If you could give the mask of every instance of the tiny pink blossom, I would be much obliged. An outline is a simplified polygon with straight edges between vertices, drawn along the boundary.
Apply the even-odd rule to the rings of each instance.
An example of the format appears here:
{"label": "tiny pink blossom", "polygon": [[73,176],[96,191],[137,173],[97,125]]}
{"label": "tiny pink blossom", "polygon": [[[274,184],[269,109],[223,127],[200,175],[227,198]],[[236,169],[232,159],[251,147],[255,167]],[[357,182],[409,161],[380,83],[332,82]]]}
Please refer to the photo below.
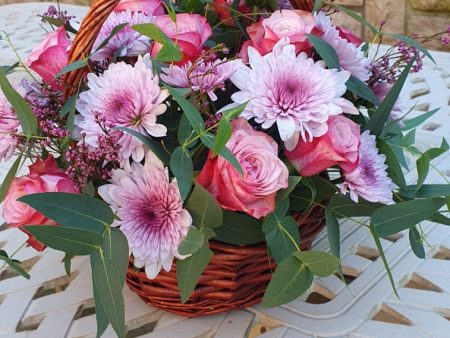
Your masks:
{"label": "tiny pink blossom", "polygon": [[[166,111],[167,106],[163,103],[168,96],[168,90],[159,88],[159,78],[153,72],[148,53],[143,58],[139,56],[138,60],[134,66],[121,62],[113,64],[100,76],[91,73],[87,75],[89,89],[81,94],[76,106],[80,114],[76,116],[75,123],[86,135],[86,143],[91,146],[98,147],[98,138],[105,133],[97,122],[98,114],[101,114],[109,128],[124,127],[155,137],[165,137],[167,130],[165,126],[157,122],[157,117]],[[141,141],[127,133],[120,132],[117,142],[121,147],[119,153],[122,165],[131,157],[138,162],[144,158],[145,148]]]}
{"label": "tiny pink blossom", "polygon": [[91,57],[92,60],[101,62],[110,59],[114,56],[121,57],[133,57],[147,53],[151,45],[151,40],[145,36],[132,29],[132,26],[137,24],[150,23],[153,21],[153,17],[151,17],[139,12],[132,12],[129,10],[118,12],[114,12],[111,14],[103,25],[98,36],[93,45],[93,51],[97,50],[100,45],[109,37],[113,29],[121,24],[128,23],[128,25],[123,28],[114,35],[109,41],[105,47],[94,53]]}
{"label": "tiny pink blossom", "polygon": [[181,88],[190,88],[195,92],[207,93],[212,101],[216,101],[217,97],[214,92],[217,89],[225,90],[225,81],[231,77],[242,62],[241,60],[233,60],[229,61],[225,58],[222,60],[218,59],[214,61],[202,61],[193,63],[190,61],[181,66],[174,65],[169,68],[163,68],[162,70],[161,79],[169,85]]}
{"label": "tiny pink blossom", "polygon": [[386,204],[393,203],[393,191],[395,187],[392,181],[388,176],[387,171],[387,166],[385,163],[386,158],[384,154],[379,154],[376,145],[376,140],[375,136],[369,134],[369,131],[366,131],[361,135],[359,151],[359,162],[357,167],[351,172],[344,172],[345,179],[341,187],[342,193],[349,192],[351,199],[358,203],[358,196],[359,196],[370,202],[378,202]]}
{"label": "tiny pink blossom", "polygon": [[130,250],[134,257],[134,265],[139,268],[145,267],[145,271],[148,277],[152,279],[156,277],[162,268],[166,271],[170,271],[174,258],[181,259],[187,258],[178,252],[179,245],[185,237],[192,223],[192,219],[187,210],[183,208],[183,202],[181,198],[176,180],[169,181],[168,170],[154,154],[147,152],[144,165],[134,162],[129,170],[118,169],[113,171],[111,182],[99,188],[99,194],[111,207],[118,217],[112,225],[120,228],[127,238]]}
{"label": "tiny pink blossom", "polygon": [[296,54],[295,46],[289,43],[289,39],[285,38],[278,41],[272,52],[262,56],[254,47],[249,47],[249,67],[242,64],[230,79],[240,89],[230,97],[234,102],[233,106],[249,101],[241,116],[249,120],[254,118],[256,122],[261,124],[263,129],[268,129],[276,123],[281,138],[290,151],[297,145],[299,137],[306,141],[323,135],[328,131],[327,121],[329,117],[345,113],[354,114],[359,113],[352,103],[341,96],[347,91],[345,84],[351,74],[346,71],[339,71],[335,69],[326,69],[323,62],[315,62],[304,53]]}

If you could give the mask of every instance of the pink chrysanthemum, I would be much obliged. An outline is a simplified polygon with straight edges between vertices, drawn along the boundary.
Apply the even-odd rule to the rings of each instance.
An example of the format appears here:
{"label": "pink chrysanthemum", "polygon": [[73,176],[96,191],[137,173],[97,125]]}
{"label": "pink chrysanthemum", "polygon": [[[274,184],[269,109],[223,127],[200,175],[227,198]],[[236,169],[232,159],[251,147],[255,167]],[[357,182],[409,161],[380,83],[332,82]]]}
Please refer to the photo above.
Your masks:
{"label": "pink chrysanthemum", "polygon": [[322,38],[325,41],[335,49],[340,63],[341,68],[348,71],[353,75],[362,81],[367,81],[370,77],[371,73],[369,69],[370,65],[370,60],[364,56],[364,52],[353,44],[340,36],[339,31],[333,26],[329,17],[322,12],[313,14],[316,22],[316,27],[324,32]]}
{"label": "pink chrysanthemum", "polygon": [[[89,90],[81,93],[76,106],[81,115],[76,116],[75,124],[86,133],[86,143],[94,147],[98,147],[98,137],[105,133],[97,121],[99,112],[109,127],[124,127],[156,137],[162,137],[166,135],[167,129],[164,125],[157,123],[157,117],[166,111],[167,106],[163,103],[168,96],[168,91],[159,87],[159,77],[153,74],[151,63],[147,54],[144,58],[139,57],[134,67],[123,62],[112,64],[102,75],[98,76],[92,73],[88,74],[88,82]],[[139,162],[144,158],[144,144],[128,133],[119,132],[118,143],[121,147],[119,153],[122,163],[130,157]]]}
{"label": "pink chrysanthemum", "polygon": [[134,257],[134,265],[139,268],[145,267],[146,274],[150,278],[155,278],[163,267],[165,271],[170,271],[174,257],[181,260],[186,257],[179,254],[178,247],[186,235],[192,223],[192,219],[188,211],[184,209],[176,180],[169,181],[168,171],[154,154],[149,152],[145,159],[145,165],[134,162],[129,170],[118,169],[113,172],[111,183],[100,187],[99,194],[111,207],[118,217],[112,226],[120,226],[120,230],[124,233],[127,238],[131,252]]}
{"label": "pink chrysanthemum", "polygon": [[393,203],[392,193],[395,186],[392,181],[388,176],[386,171],[387,167],[385,163],[386,158],[384,154],[379,154],[376,145],[376,140],[375,136],[369,134],[369,131],[365,131],[361,136],[359,152],[359,162],[357,167],[351,172],[345,174],[345,180],[341,187],[341,193],[349,192],[352,200],[358,203],[358,195],[368,201],[388,204]]}
{"label": "pink chrysanthemum", "polygon": [[225,90],[225,81],[229,79],[235,72],[242,62],[240,59],[228,61],[226,59],[206,62],[202,61],[194,63],[194,64],[190,61],[181,66],[174,65],[169,68],[163,68],[162,71],[166,74],[161,74],[161,79],[165,82],[172,86],[183,88],[191,88],[193,91],[198,92],[207,93],[212,101],[216,101],[217,97],[214,92],[217,89]]}
{"label": "pink chrysanthemum", "polygon": [[103,25],[98,36],[93,45],[93,51],[95,51],[110,35],[113,29],[119,25],[124,23],[128,23],[128,25],[115,34],[109,41],[105,47],[94,53],[91,57],[92,60],[101,62],[105,60],[110,59],[114,56],[121,57],[142,55],[148,52],[152,41],[147,37],[139,33],[131,28],[133,25],[147,23],[151,23],[154,18],[139,12],[132,12],[128,10],[120,12],[114,12],[111,14]]}
{"label": "pink chrysanthemum", "polygon": [[0,161],[6,161],[11,158],[18,144],[18,140],[12,133],[18,132],[20,127],[20,123],[10,104],[4,95],[0,90]]}
{"label": "pink chrysanthemum", "polygon": [[349,72],[325,68],[322,62],[315,62],[304,53],[296,55],[294,45],[289,44],[289,39],[285,38],[277,42],[272,52],[262,56],[252,47],[248,48],[250,68],[242,64],[230,79],[240,90],[232,95],[233,105],[249,102],[241,115],[248,119],[255,118],[256,123],[262,123],[262,128],[267,129],[276,123],[281,139],[289,144],[289,149],[294,149],[300,135],[304,141],[324,135],[327,131],[327,121],[330,116],[338,115],[343,113],[358,114],[357,110],[352,103],[341,97],[346,91],[346,82],[350,76]]}

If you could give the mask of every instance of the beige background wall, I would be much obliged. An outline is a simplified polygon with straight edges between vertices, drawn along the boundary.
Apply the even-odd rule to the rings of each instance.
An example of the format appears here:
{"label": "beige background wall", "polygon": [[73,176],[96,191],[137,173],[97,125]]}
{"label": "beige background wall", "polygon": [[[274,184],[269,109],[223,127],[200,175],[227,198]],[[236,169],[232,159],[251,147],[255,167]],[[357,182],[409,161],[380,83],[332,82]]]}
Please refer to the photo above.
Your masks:
{"label": "beige background wall", "polygon": [[[376,25],[383,19],[387,20],[383,30],[391,33],[412,34],[416,31],[421,36],[428,36],[438,32],[445,31],[450,23],[450,0],[336,0],[336,2],[344,5],[362,14],[367,20]],[[344,14],[339,13],[337,15],[337,22],[355,31],[366,40],[370,40],[374,37],[357,22],[349,18]],[[443,49],[439,41],[435,41],[427,44],[428,48],[439,49]]]}
{"label": "beige background wall", "polygon": [[[430,35],[437,32],[444,31],[450,23],[450,0],[335,0],[336,2],[354,10],[361,14],[372,23],[376,25],[384,18],[387,22],[384,30],[393,33],[411,34],[417,32],[422,36]],[[366,40],[370,40],[374,37],[366,30],[357,22],[349,18],[344,14],[339,13],[335,15],[336,22],[351,29]],[[63,0],[60,2],[74,3],[88,5],[91,0]],[[0,4],[24,2],[31,0],[0,0]],[[428,43],[428,47],[436,49],[443,49],[439,42]]]}

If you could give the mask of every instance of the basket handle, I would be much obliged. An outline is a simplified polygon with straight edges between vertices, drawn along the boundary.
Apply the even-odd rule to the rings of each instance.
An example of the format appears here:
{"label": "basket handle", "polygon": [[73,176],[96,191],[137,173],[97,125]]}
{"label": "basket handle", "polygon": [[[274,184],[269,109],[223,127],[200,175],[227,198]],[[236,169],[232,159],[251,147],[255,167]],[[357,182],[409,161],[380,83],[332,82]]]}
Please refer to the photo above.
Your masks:
{"label": "basket handle", "polygon": [[[88,12],[82,22],[79,30],[75,36],[74,41],[69,52],[69,64],[78,61],[83,60],[90,52],[103,24],[116,6],[120,0],[94,0]],[[64,95],[66,99],[75,93],[83,78],[87,71],[87,67],[84,67],[65,74],[63,79],[65,84]]]}
{"label": "basket handle", "polygon": [[296,9],[307,11],[312,11],[315,5],[314,0],[289,0],[293,7]]}

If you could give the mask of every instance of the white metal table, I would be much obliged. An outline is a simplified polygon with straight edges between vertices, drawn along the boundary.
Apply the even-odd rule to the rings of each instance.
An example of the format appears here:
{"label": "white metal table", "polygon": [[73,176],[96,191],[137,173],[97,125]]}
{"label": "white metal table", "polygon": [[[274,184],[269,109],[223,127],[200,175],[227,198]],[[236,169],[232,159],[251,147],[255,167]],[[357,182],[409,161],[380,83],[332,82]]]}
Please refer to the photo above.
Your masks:
{"label": "white metal table", "polygon": [[[264,309],[259,306],[203,318],[187,319],[148,306],[125,287],[124,292],[126,305],[127,337],[166,338],[223,337],[229,338],[250,337],[272,338],[279,337],[299,338],[306,337],[450,337],[450,228],[428,222],[422,224],[431,245],[425,248],[428,260],[418,260],[409,248],[408,236],[402,234],[382,241],[399,293],[400,299],[393,294],[376,247],[367,229],[348,220],[341,225],[343,271],[346,277],[346,285],[336,275],[315,280],[311,288],[300,298],[286,305],[272,309]],[[16,257],[30,273],[32,279],[26,280],[7,269],[0,272],[0,338],[38,337],[55,338],[95,337],[96,326],[89,264],[86,258],[78,257],[73,260],[71,278],[67,277],[62,263],[63,254],[52,250],[36,253],[31,247],[19,251]],[[436,66],[427,61],[423,73],[411,76],[402,94],[403,100],[415,108],[409,116],[413,117],[435,107],[443,107],[417,133],[418,146],[422,149],[440,145],[442,137],[450,137],[450,54],[435,52]],[[44,35],[36,15],[45,11],[48,4],[33,3],[17,5],[0,6],[0,29],[8,31],[21,57],[25,57]],[[15,229],[0,227],[0,248],[11,254],[26,240],[26,236]],[[428,177],[428,182],[442,182],[442,175],[450,179],[450,155],[435,161],[436,170]],[[0,64],[13,64],[17,58],[4,41],[0,40]],[[65,4],[64,8],[81,19],[87,8]],[[323,232],[314,244],[314,249],[329,250],[328,242]],[[0,168],[0,182],[5,175],[10,163],[1,163]],[[416,176],[412,169],[406,178],[412,182]],[[115,337],[113,331],[109,328],[103,337]]]}

